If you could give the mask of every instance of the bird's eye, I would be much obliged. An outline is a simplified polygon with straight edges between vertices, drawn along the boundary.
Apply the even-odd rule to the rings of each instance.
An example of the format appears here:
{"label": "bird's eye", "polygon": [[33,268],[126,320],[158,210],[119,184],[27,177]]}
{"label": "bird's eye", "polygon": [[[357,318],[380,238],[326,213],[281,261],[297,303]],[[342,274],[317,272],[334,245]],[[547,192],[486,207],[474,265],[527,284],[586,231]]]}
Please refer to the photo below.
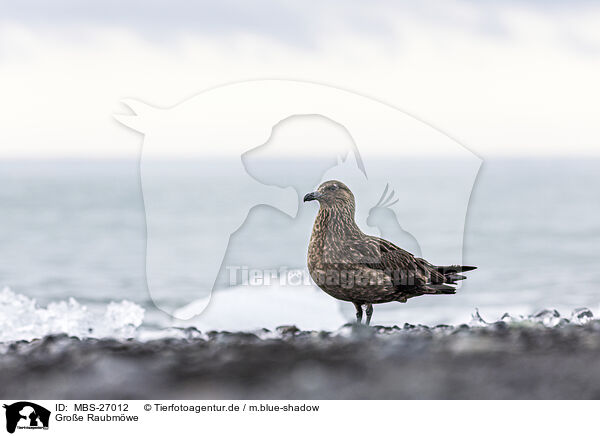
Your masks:
{"label": "bird's eye", "polygon": [[331,185],[327,187],[328,192],[329,191],[333,191],[337,189],[338,188],[337,185]]}

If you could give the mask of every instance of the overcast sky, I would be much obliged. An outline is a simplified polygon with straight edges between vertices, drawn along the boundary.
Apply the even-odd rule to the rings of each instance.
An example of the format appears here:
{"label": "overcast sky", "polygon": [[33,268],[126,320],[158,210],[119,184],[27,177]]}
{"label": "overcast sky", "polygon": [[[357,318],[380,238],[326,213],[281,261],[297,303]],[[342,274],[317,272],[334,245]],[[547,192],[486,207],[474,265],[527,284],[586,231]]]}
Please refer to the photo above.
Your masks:
{"label": "overcast sky", "polygon": [[600,98],[600,5],[591,1],[432,1],[408,2],[386,1],[256,2],[119,1],[27,0],[0,2],[0,157],[133,156],[139,153],[140,137],[116,122],[111,115],[124,110],[119,101],[130,96],[161,107],[171,106],[208,88],[237,81],[271,78],[303,80],[336,86],[381,100],[409,112],[459,139],[482,157],[497,155],[600,155],[600,129],[598,105]]}

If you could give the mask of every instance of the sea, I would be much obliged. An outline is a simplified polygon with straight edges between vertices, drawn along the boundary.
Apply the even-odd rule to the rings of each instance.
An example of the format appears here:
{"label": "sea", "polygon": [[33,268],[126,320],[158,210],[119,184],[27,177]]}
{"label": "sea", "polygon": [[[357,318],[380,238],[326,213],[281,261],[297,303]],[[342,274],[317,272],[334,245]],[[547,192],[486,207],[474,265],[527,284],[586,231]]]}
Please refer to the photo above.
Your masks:
{"label": "sea", "polygon": [[[247,207],[252,187],[242,174],[226,172],[228,166],[217,157],[210,164],[211,171],[195,172],[194,161],[173,161],[168,164],[171,174],[154,187],[154,195],[167,200],[158,205],[144,193],[139,158],[116,159],[0,160],[0,341],[27,340],[58,332],[78,336],[154,338],[180,334],[186,329],[239,331],[295,324],[304,329],[334,329],[354,319],[353,305],[335,300],[314,287],[306,275],[307,244],[318,205],[301,201],[312,185],[286,184],[284,180],[301,180],[311,162],[301,162],[294,171],[274,160],[260,170],[274,176],[288,196],[286,211],[266,203]],[[421,297],[402,302],[375,306],[373,324],[400,325],[406,323],[432,325],[498,321],[507,313],[514,318],[555,312],[568,319],[577,309],[588,308],[595,316],[600,313],[600,158],[485,158],[467,194],[468,204],[450,201],[425,209],[409,198],[412,187],[411,165],[399,164],[396,172],[404,177],[395,191],[394,226],[378,225],[375,214],[363,217],[373,227],[363,228],[366,233],[374,231],[437,264],[477,265],[454,295]],[[445,185],[449,173],[437,169],[460,165],[452,161],[427,161],[430,186]],[[223,239],[222,223],[235,216],[239,222]],[[151,248],[165,253],[165,259],[154,257],[151,272],[146,258]],[[166,223],[169,232],[149,231],[148,223]],[[448,226],[450,217],[462,216],[459,226]],[[377,173],[377,162],[370,169]]]}

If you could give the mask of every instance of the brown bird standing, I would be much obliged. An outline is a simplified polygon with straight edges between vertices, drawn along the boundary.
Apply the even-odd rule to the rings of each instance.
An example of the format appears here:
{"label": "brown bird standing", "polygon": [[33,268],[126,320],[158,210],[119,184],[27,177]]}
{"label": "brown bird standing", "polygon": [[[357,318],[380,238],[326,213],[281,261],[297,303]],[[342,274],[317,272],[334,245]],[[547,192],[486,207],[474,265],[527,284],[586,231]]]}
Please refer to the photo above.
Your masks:
{"label": "brown bird standing", "polygon": [[353,303],[356,309],[357,322],[361,324],[364,306],[366,306],[366,325],[370,323],[374,304],[396,301],[405,302],[410,298],[422,295],[434,294],[454,294],[456,281],[467,278],[459,273],[476,269],[472,266],[435,266],[421,258],[415,258],[412,254],[381,238],[367,235],[360,230],[355,222],[355,201],[354,196],[348,187],[339,181],[331,180],[320,185],[317,191],[305,195],[304,201],[319,200],[320,208],[315,221],[308,249],[308,268],[311,276],[319,287],[334,298]]}

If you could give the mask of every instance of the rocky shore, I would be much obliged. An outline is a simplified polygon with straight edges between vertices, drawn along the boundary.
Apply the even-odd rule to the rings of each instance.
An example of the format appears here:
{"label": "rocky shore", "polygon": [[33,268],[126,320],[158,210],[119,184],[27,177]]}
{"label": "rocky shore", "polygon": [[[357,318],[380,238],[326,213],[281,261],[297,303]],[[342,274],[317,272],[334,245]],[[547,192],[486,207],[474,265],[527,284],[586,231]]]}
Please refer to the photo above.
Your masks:
{"label": "rocky shore", "polygon": [[585,323],[559,322],[552,328],[539,323],[501,321],[483,325],[436,326],[366,327],[347,325],[336,331],[302,331],[292,326],[284,326],[272,331],[202,333],[193,328],[179,329],[174,337],[151,340],[80,339],[63,335],[48,336],[43,339],[0,344],[0,395],[4,398],[56,399],[139,399],[164,398],[221,399],[600,399],[600,321],[587,318]]}

